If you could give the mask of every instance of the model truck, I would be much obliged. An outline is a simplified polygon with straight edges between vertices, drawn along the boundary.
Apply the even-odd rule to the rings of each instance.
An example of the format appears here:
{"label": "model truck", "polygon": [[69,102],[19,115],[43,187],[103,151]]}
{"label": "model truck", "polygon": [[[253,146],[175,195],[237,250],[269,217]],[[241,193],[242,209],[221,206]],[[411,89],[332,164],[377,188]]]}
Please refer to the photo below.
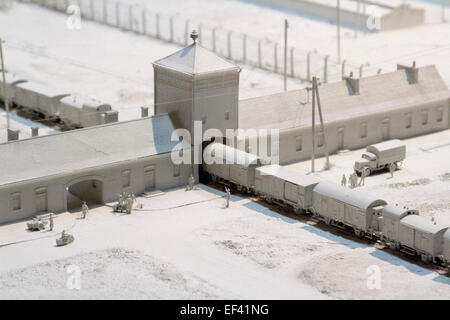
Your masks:
{"label": "model truck", "polygon": [[362,153],[362,159],[355,162],[354,169],[357,174],[361,174],[364,172],[364,176],[368,176],[373,172],[378,171],[384,169],[388,169],[391,164],[395,164],[395,169],[397,169],[400,163],[405,159],[406,153],[406,147],[404,143],[397,139],[387,141],[377,144],[371,145],[366,148],[366,152]]}

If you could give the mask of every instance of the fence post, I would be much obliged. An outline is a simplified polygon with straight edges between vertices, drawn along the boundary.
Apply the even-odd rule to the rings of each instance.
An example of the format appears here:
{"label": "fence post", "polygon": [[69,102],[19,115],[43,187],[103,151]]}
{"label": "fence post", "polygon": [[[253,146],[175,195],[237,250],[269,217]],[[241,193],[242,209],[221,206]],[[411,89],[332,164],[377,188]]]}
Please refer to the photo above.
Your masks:
{"label": "fence post", "polygon": [[243,63],[246,64],[247,58],[247,36],[245,33],[243,36]]}
{"label": "fence post", "polygon": [[94,0],[90,0],[90,17],[92,21],[95,21],[95,13]]}
{"label": "fence post", "polygon": [[290,50],[290,56],[291,72],[291,77],[294,77],[294,48],[293,46]]}
{"label": "fence post", "polygon": [[329,56],[327,56],[329,55],[325,56],[324,61],[324,83],[327,83],[328,81],[328,60]]}
{"label": "fence post", "polygon": [[103,22],[104,24],[108,24],[107,17],[107,3],[106,1],[108,0],[103,0]]}
{"label": "fence post", "polygon": [[174,41],[174,20],[173,22],[174,17],[172,16],[171,15],[169,20],[170,26],[170,42],[173,43]]}
{"label": "fence post", "polygon": [[129,5],[129,30],[132,31],[133,31],[133,5]]}
{"label": "fence post", "polygon": [[262,68],[262,55],[261,40],[258,40],[258,67],[261,68]]}
{"label": "fence post", "polygon": [[307,81],[311,81],[311,53],[310,50],[307,54],[307,65],[306,68],[307,66],[306,74],[307,72],[306,77]]}
{"label": "fence post", "polygon": [[216,52],[216,30],[215,26],[212,30],[212,51],[215,52]]}
{"label": "fence post", "polygon": [[277,73],[278,71],[278,43],[275,43],[274,46],[274,72]]}
{"label": "fence post", "polygon": [[363,74],[363,69],[364,65],[361,65],[359,71],[359,77],[362,78]]}
{"label": "fence post", "polygon": [[160,13],[156,13],[156,20],[155,18],[156,22],[156,38],[159,39],[160,39]]}
{"label": "fence post", "polygon": [[189,20],[186,20],[185,23],[185,45],[189,44],[188,43],[189,33]]}
{"label": "fence post", "polygon": [[142,32],[145,36],[147,32],[147,27],[146,16],[147,16],[146,12],[146,8],[145,6],[142,10]]}
{"label": "fence post", "polygon": [[228,31],[227,36],[227,40],[228,54],[228,58],[230,59],[232,58],[231,47],[231,31]]}
{"label": "fence post", "polygon": [[115,5],[116,9],[116,25],[119,29],[120,27],[120,3],[118,2],[117,1]]}
{"label": "fence post", "polygon": [[344,59],[342,63],[342,70],[341,72],[342,80],[345,76],[345,70],[346,60]]}

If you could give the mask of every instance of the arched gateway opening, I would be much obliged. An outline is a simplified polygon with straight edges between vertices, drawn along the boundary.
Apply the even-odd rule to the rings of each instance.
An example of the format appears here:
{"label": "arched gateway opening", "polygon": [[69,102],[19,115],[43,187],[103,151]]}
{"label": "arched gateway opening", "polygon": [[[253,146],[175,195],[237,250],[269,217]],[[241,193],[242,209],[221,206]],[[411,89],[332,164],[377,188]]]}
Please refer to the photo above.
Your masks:
{"label": "arched gateway opening", "polygon": [[90,176],[88,177],[83,177],[72,181],[66,185],[66,207],[67,211],[71,212],[75,212],[80,211],[83,201],[86,201],[88,206],[98,205],[104,203],[103,196],[103,177],[96,177]]}

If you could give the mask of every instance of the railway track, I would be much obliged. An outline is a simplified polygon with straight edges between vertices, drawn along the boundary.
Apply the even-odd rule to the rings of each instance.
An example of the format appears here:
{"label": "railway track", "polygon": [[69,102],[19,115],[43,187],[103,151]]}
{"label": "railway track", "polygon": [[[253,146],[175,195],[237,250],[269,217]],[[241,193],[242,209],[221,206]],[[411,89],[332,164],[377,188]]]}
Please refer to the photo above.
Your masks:
{"label": "railway track", "polygon": [[[374,238],[370,239],[366,237],[359,237],[355,235],[353,231],[348,228],[343,228],[332,225],[327,225],[325,222],[310,215],[304,214],[295,214],[291,207],[284,207],[273,203],[271,204],[254,195],[242,193],[235,188],[231,188],[231,194],[239,196],[248,199],[285,217],[302,222],[337,236],[343,237],[344,239],[353,241],[365,245],[372,246],[377,249],[382,250],[390,254],[407,262],[415,264],[423,268],[436,272],[440,275],[450,277],[450,270],[439,265],[431,263],[425,263],[417,256],[413,256],[402,251],[394,250],[380,242],[378,239]],[[212,182],[201,182],[204,184],[217,190],[223,191],[222,185],[216,183]]]}

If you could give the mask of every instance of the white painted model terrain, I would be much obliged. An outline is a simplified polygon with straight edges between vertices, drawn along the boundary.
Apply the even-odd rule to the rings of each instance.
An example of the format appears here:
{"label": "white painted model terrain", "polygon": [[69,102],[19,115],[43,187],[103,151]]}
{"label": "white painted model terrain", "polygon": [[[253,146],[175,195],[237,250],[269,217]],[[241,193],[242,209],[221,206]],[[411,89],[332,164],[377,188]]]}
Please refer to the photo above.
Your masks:
{"label": "white painted model terrain", "polygon": [[[55,218],[56,230],[31,233],[25,231],[26,221],[0,226],[0,279],[2,299],[18,298],[47,299],[53,298],[74,299],[88,298],[153,299],[183,298],[292,299],[306,298],[371,299],[450,299],[450,279],[437,273],[365,244],[355,242],[308,224],[282,216],[251,200],[232,196],[230,209],[225,209],[224,193],[198,184],[197,190],[185,192],[184,188],[172,190],[158,196],[137,198],[144,208],[133,211],[132,215],[116,214],[107,206],[91,208],[85,221],[80,218],[80,212],[62,214]],[[406,140],[407,157],[402,170],[396,172],[392,180],[389,173],[382,173],[366,178],[366,186],[361,190],[370,190],[389,202],[397,202],[420,210],[421,215],[436,217],[440,222],[450,224],[450,178],[450,163],[446,160],[450,151],[450,130]],[[320,172],[315,175],[338,183],[343,173],[351,173],[353,163],[363,151],[362,149],[331,157],[332,171]],[[82,272],[80,290],[68,290],[66,284],[70,275],[66,272],[69,265],[78,266]],[[367,288],[368,274],[366,269],[377,265],[381,272],[381,289],[371,290]],[[55,239],[63,228],[75,236],[75,242],[65,247],[55,248]],[[310,162],[306,161],[291,166],[306,173],[309,169]],[[6,245],[18,241],[26,242]]]}

